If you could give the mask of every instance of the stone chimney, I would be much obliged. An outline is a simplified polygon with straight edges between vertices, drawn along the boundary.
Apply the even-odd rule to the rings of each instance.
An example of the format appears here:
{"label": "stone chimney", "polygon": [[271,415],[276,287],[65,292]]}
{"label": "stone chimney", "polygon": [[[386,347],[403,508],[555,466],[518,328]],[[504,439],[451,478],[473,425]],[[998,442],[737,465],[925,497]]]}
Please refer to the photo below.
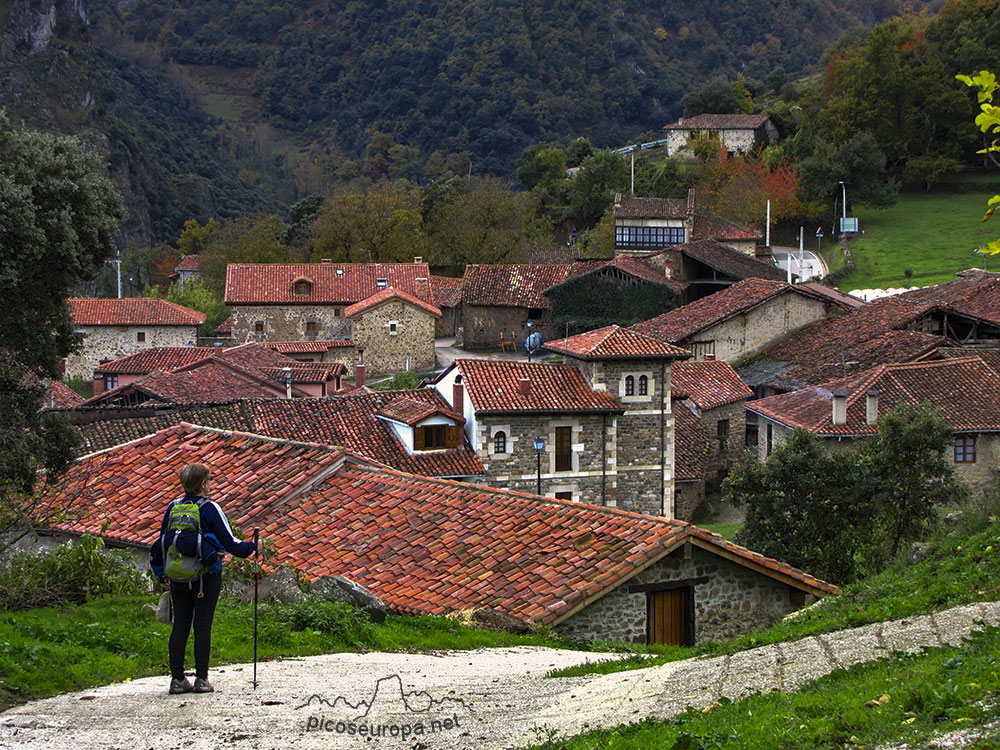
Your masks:
{"label": "stone chimney", "polygon": [[321,258],[321,263],[329,264],[332,263],[332,259],[328,258],[323,258],[322,260]]}
{"label": "stone chimney", "polygon": [[526,378],[520,378],[518,384],[518,390],[521,395],[526,397],[531,395],[531,383],[530,379]]}
{"label": "stone chimney", "polygon": [[417,277],[414,282],[414,296],[425,301],[429,301],[431,296],[430,285],[429,279],[425,277]]}
{"label": "stone chimney", "polygon": [[703,361],[715,361],[716,358],[714,353],[710,354],[707,353],[703,355]]}
{"label": "stone chimney", "polygon": [[291,374],[291,367],[282,367],[283,379],[285,386],[285,398],[290,400],[292,397]]}
{"label": "stone chimney", "polygon": [[414,259],[414,264],[422,264],[423,260],[422,256],[415,256]]}
{"label": "stone chimney", "polygon": [[866,423],[869,425],[876,425],[878,418],[878,402],[880,394],[880,390],[874,389],[868,391],[866,395]]}
{"label": "stone chimney", "polygon": [[847,422],[847,390],[838,390],[832,392],[832,423],[835,425],[845,425]]}
{"label": "stone chimney", "polygon": [[365,367],[362,363],[355,366],[355,383],[356,387],[360,388],[365,385]]}
{"label": "stone chimney", "polygon": [[686,212],[688,217],[693,217],[695,213],[696,202],[695,197],[695,188],[690,188],[687,195],[687,203]]}
{"label": "stone chimney", "polygon": [[95,376],[93,379],[93,393],[95,396],[100,394],[105,391],[105,382],[103,377],[99,377]]}
{"label": "stone chimney", "polygon": [[452,405],[453,411],[459,414],[464,414],[464,386],[462,382],[462,377],[459,373],[453,385],[453,400]]}

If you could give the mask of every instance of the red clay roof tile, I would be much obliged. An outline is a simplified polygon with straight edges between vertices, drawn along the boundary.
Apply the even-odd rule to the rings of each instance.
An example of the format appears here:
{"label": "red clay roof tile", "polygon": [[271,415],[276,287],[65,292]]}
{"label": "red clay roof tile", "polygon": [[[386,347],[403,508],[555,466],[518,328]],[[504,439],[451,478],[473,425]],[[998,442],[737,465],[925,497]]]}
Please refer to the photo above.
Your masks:
{"label": "red clay roof tile", "polygon": [[[418,294],[418,279],[429,279],[430,273],[427,263],[350,263],[346,264],[320,263],[316,264],[230,264],[227,268],[225,298],[226,305],[241,304],[350,305],[361,301],[389,286],[412,295]],[[309,295],[295,295],[292,282],[298,276],[306,276],[314,281]]]}
{"label": "red clay roof tile", "polygon": [[517,265],[491,265],[471,264],[466,266],[462,289],[462,302],[468,305],[522,307],[541,309],[548,309],[550,305],[544,291],[564,280],[570,269],[568,265],[521,264]]}
{"label": "red clay roof tile", "polygon": [[138,325],[145,326],[198,326],[205,322],[205,314],[162,299],[148,298],[128,298],[116,299],[94,298],[72,298],[68,300],[72,318],[76,325],[97,326],[105,325],[114,326]]}
{"label": "red clay roof tile", "polygon": [[431,304],[390,286],[348,307],[344,311],[345,317],[352,317],[390,301],[397,299],[427,312],[436,317],[441,317],[442,313],[438,308]]}
{"label": "red clay roof tile", "polygon": [[617,325],[612,325],[566,338],[547,342],[543,346],[551,351],[584,360],[623,359],[685,359],[691,357],[691,352],[658,339]]}
{"label": "red clay roof tile", "polygon": [[729,363],[724,361],[678,362],[671,367],[671,381],[675,394],[690,398],[700,410],[704,411],[751,398],[754,392],[741,379]]}

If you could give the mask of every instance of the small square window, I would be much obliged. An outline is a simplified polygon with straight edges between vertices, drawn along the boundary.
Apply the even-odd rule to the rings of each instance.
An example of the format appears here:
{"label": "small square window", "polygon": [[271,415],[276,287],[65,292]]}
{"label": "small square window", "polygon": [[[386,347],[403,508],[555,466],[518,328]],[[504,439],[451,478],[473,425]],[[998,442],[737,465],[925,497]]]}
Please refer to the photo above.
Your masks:
{"label": "small square window", "polygon": [[342,317],[343,315],[343,308],[341,307],[335,307],[334,310],[334,316],[337,317]]}
{"label": "small square window", "polygon": [[397,335],[398,331],[398,325],[397,321],[390,321],[388,326],[389,334],[393,336]]}
{"label": "small square window", "polygon": [[146,331],[138,331],[136,334],[136,339],[137,343],[142,343],[146,342]]}
{"label": "small square window", "polygon": [[119,380],[117,375],[105,375],[104,380],[104,384],[105,390],[110,390],[118,387]]}
{"label": "small square window", "polygon": [[570,491],[563,491],[559,492],[555,492],[553,496],[557,499],[572,501],[573,499],[573,493]]}
{"label": "small square window", "polygon": [[976,463],[976,449],[974,436],[955,436],[954,463]]}
{"label": "small square window", "polygon": [[254,333],[264,333],[264,321],[257,321],[254,325]]}
{"label": "small square window", "polygon": [[318,325],[316,321],[306,321],[306,333],[315,333],[318,329]]}

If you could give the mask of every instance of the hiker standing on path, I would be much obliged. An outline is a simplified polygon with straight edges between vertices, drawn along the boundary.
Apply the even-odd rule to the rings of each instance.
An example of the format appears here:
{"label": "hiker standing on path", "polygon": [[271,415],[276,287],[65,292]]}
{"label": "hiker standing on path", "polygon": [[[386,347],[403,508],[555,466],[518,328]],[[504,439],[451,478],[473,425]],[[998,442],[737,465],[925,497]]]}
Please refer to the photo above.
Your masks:
{"label": "hiker standing on path", "polygon": [[[151,546],[150,563],[154,575],[162,584],[167,584],[168,567],[171,571],[171,560],[165,559],[177,549],[184,555],[184,565],[197,567],[191,574],[200,577],[188,577],[186,583],[174,579],[170,588],[173,611],[173,626],[169,640],[170,694],[191,692],[206,693],[215,690],[207,679],[210,652],[212,623],[222,584],[222,551],[244,558],[249,557],[256,549],[254,542],[239,542],[233,535],[228,520],[218,504],[207,497],[210,487],[211,470],[204,463],[187,464],[180,472],[180,482],[185,491],[184,497],[174,501],[166,509],[157,541]],[[187,641],[193,622],[194,630],[195,681],[193,685],[184,675],[184,660]],[[194,524],[195,531],[176,531],[178,518]],[[184,509],[177,506],[188,506],[190,518],[184,519]]]}

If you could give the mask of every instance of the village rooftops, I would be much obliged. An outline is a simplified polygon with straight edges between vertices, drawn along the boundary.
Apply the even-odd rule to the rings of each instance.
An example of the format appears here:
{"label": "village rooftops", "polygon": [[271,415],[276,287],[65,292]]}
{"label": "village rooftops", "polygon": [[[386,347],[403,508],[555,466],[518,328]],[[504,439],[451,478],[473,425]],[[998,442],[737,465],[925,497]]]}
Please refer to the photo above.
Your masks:
{"label": "village rooftops", "polygon": [[682,405],[673,407],[672,412],[674,423],[674,452],[675,456],[674,479],[679,482],[705,480],[708,464],[711,453],[711,444],[708,432],[701,420],[697,418],[691,410]]}
{"label": "village rooftops", "polygon": [[687,199],[677,199],[633,196],[625,195],[620,193],[616,194],[614,204],[614,215],[616,219],[684,219],[694,213],[695,206],[693,190]]}
{"label": "village rooftops", "polygon": [[178,262],[174,269],[175,272],[188,271],[196,271],[200,270],[200,260],[201,256],[198,254],[187,254]]}
{"label": "village rooftops", "polygon": [[363,585],[401,613],[436,614],[481,607],[494,608],[549,627],[559,624],[657,561],[689,544],[733,561],[801,591],[818,596],[840,593],[838,588],[790,566],[752,552],[687,523],[586,504],[401,473],[340,449],[196,427],[184,424],[109,451],[81,458],[45,496],[51,508],[71,511],[57,528],[71,534],[91,533],[117,543],[146,548],[159,531],[164,507],[178,496],[177,473],[187,462],[204,461],[213,467],[213,495],[233,523],[244,529],[259,528],[261,537],[274,541],[276,564],[291,564],[311,580],[324,575],[342,575]]}
{"label": "village rooftops", "polygon": [[227,267],[225,301],[229,305],[350,305],[361,301],[389,287],[417,297],[430,297],[430,272],[427,263],[355,263],[339,264],[323,262],[311,264],[231,264]]}
{"label": "village rooftops", "polygon": [[583,360],[638,359],[671,360],[686,359],[692,355],[689,351],[644,334],[614,325],[605,327],[566,338],[544,343],[545,348],[556,353]]}
{"label": "village rooftops", "polygon": [[355,346],[355,342],[350,339],[337,339],[335,340],[314,340],[271,342],[261,342],[261,346],[274,350],[282,354],[293,354],[324,353],[331,349],[342,348],[350,348]]}
{"label": "village rooftops", "polygon": [[[872,434],[877,431],[877,421],[868,419],[867,405],[872,393],[877,399],[877,413],[881,414],[899,404],[930,405],[952,429],[958,432],[1000,432],[1000,375],[979,357],[970,356],[936,361],[886,364],[848,377],[789,393],[780,394],[747,403],[748,410],[791,428],[802,428],[821,436],[855,436]],[[846,392],[846,418],[843,424],[834,424],[832,402],[837,392]]]}
{"label": "village rooftops", "polygon": [[581,276],[603,272],[618,272],[624,276],[640,279],[647,282],[669,286],[674,292],[679,294],[683,292],[687,285],[669,278],[661,272],[639,259],[631,256],[619,255],[612,259],[588,260],[580,260],[571,264],[565,278],[546,291],[547,294],[552,289]]}
{"label": "village rooftops", "polygon": [[784,281],[787,273],[772,264],[759,261],[714,239],[701,239],[695,241],[666,248],[658,253],[675,251],[706,265],[718,272],[739,279],[757,278]]}
{"label": "village rooftops", "polygon": [[[449,405],[442,398],[440,404],[426,398],[413,398],[406,396],[402,396],[389,402],[377,411],[376,416],[385,418],[405,425],[412,426],[429,417],[437,415],[443,415],[456,422],[464,424],[465,420],[461,415],[455,413]],[[436,393],[438,391],[427,391]]]}
{"label": "village rooftops", "polygon": [[523,413],[541,414],[584,413],[624,413],[624,408],[610,393],[593,389],[576,367],[565,365],[499,360],[481,360],[459,359],[453,365],[460,373],[476,415]]}
{"label": "village rooftops", "polygon": [[70,298],[68,302],[71,316],[75,325],[84,326],[199,326],[207,319],[205,314],[162,299],[148,298],[127,298],[117,299],[95,298]]}
{"label": "village rooftops", "polygon": [[769,118],[764,114],[713,114],[707,113],[680,119],[673,123],[666,125],[663,129],[667,131],[680,130],[686,131],[693,130],[755,130],[765,125]]}
{"label": "village rooftops", "polygon": [[56,409],[72,408],[83,402],[84,398],[71,389],[59,380],[52,380],[46,388],[43,400],[43,408]]}
{"label": "village rooftops", "polygon": [[343,314],[347,317],[352,317],[394,300],[398,300],[425,311],[436,317],[441,317],[441,310],[433,305],[404,292],[390,286],[346,308]]}
{"label": "village rooftops", "polygon": [[461,302],[462,286],[463,282],[462,278],[449,277],[433,275],[431,281],[433,300],[434,305],[440,308],[453,308],[458,306]]}
{"label": "village rooftops", "polygon": [[521,307],[537,309],[549,309],[550,303],[544,292],[565,279],[571,267],[563,264],[555,265],[529,264],[500,265],[470,264],[466,267],[462,287],[462,302],[467,305]]}
{"label": "village rooftops", "polygon": [[744,313],[784,293],[798,294],[830,302],[838,307],[848,308],[838,297],[821,294],[814,288],[801,285],[790,285],[782,281],[759,278],[748,278],[726,288],[659,316],[633,325],[630,330],[674,343],[683,341],[696,333],[736,315]]}
{"label": "village rooftops", "polygon": [[672,397],[690,398],[700,411],[707,411],[728,404],[753,398],[753,391],[741,380],[736,372],[727,361],[711,361],[679,362],[671,367]]}
{"label": "village rooftops", "polygon": [[168,372],[204,359],[222,351],[221,347],[196,347],[172,346],[170,347],[150,347],[130,355],[100,364],[94,371],[98,374],[148,374],[154,371]]}

